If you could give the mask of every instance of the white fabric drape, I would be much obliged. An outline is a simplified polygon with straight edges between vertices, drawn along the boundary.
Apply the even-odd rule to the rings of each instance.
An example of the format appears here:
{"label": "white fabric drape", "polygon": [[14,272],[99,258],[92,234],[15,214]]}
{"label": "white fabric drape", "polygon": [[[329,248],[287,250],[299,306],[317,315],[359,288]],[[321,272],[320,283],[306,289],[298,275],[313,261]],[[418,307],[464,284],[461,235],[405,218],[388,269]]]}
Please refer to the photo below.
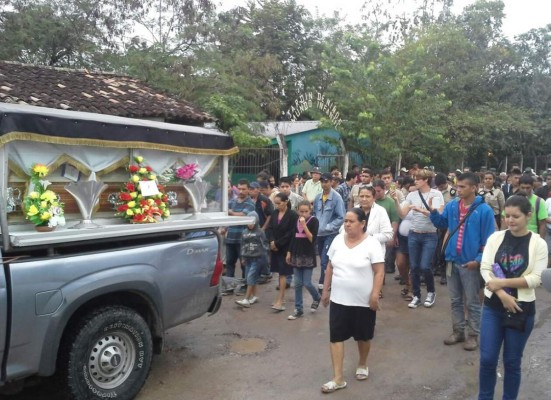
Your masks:
{"label": "white fabric drape", "polygon": [[15,141],[8,144],[8,156],[10,160],[14,162],[24,171],[28,174],[29,169],[36,163],[41,163],[47,165],[51,165],[62,156],[67,155],[82,164],[91,171],[93,176],[97,173],[118,162],[129,154],[129,150],[123,149],[108,148],[89,146],[74,146],[22,141]]}
{"label": "white fabric drape", "polygon": [[[94,181],[96,174],[117,163],[122,159],[130,155],[130,149],[120,149],[104,147],[84,146],[74,146],[22,141],[15,141],[7,144],[9,160],[13,162],[23,171],[28,174],[33,164],[38,163],[51,165],[62,156],[66,155],[80,163],[92,172],[90,179]],[[195,163],[200,167],[196,177],[203,178],[217,161],[218,156],[208,155],[185,154],[156,150],[139,149],[134,151],[134,155],[141,155],[144,159],[144,163],[150,166],[158,174],[173,166],[180,166],[184,164]]]}

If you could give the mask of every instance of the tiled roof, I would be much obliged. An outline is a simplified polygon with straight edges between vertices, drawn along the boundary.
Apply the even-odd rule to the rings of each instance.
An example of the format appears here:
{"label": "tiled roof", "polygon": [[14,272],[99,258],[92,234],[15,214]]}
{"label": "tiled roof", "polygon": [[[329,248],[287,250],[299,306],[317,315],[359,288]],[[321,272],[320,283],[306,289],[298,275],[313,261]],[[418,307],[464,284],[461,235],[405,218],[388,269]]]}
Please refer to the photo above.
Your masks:
{"label": "tiled roof", "polygon": [[160,118],[167,122],[182,123],[192,125],[201,125],[206,122],[213,121],[213,117],[186,101],[176,99],[160,92],[137,79],[128,76],[48,67],[0,61],[0,102],[32,105],[69,110],[89,112],[135,118]]}

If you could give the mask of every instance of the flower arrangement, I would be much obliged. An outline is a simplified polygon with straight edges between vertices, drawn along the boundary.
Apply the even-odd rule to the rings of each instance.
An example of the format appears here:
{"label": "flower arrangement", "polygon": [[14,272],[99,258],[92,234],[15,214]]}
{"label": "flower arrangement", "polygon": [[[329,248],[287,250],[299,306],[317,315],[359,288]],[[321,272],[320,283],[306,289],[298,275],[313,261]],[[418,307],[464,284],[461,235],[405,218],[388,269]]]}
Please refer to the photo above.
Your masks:
{"label": "flower arrangement", "polygon": [[195,177],[199,171],[199,165],[196,163],[192,163],[186,164],[177,168],[173,167],[169,168],[162,172],[158,179],[162,182],[166,184],[174,182],[178,182],[189,183],[193,182],[197,179]]}
{"label": "flower arrangement", "polygon": [[199,172],[199,168],[198,164],[194,163],[189,163],[191,164],[186,164],[176,169],[175,173],[176,177],[183,181],[188,182],[192,181],[197,173]]}
{"label": "flower arrangement", "polygon": [[158,194],[144,196],[139,182],[150,181],[156,181],[157,177],[150,166],[143,165],[144,160],[140,155],[133,158],[137,165],[129,165],[128,170],[130,174],[130,179],[123,187],[119,195],[119,204],[116,215],[121,216],[133,223],[153,223],[158,222],[158,218],[165,219],[171,215],[167,204],[168,198],[162,185],[156,184],[158,190]]}
{"label": "flower arrangement", "polygon": [[32,190],[25,198],[23,203],[25,212],[25,217],[36,226],[45,226],[53,228],[58,225],[62,226],[65,225],[63,206],[55,192],[46,188],[52,183],[46,180],[42,180],[48,175],[49,171],[48,166],[41,164],[34,164],[30,170]]}

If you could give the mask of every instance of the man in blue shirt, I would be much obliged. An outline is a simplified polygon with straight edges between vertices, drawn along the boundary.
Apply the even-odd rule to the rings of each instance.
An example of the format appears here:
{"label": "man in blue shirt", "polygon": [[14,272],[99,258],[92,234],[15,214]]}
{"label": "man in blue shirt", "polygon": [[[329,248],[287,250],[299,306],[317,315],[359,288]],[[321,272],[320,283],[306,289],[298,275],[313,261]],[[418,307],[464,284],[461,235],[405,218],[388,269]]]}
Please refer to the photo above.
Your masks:
{"label": "man in blue shirt", "polygon": [[333,240],[339,232],[339,230],[343,223],[346,211],[344,202],[340,195],[331,187],[331,174],[324,173],[321,177],[322,192],[315,196],[313,207],[313,214],[319,221],[319,227],[317,239],[318,252],[321,260],[321,273],[319,281],[319,286],[320,292],[323,288],[323,284],[325,277],[325,273],[328,262],[327,252]]}
{"label": "man in blue shirt", "polygon": [[[227,228],[225,241],[226,247],[226,277],[235,277],[235,269],[236,263],[240,257],[240,246],[242,233],[246,226],[242,225],[238,226],[231,226]],[[250,185],[248,180],[242,178],[237,184],[238,194],[237,198],[230,200],[228,207],[228,216],[246,216],[255,210],[255,204],[249,196]],[[242,273],[242,277],[245,277],[243,267],[241,267]]]}
{"label": "man in blue shirt", "polygon": [[[443,341],[447,346],[462,342],[465,350],[472,351],[477,349],[480,326],[481,309],[480,300],[480,263],[484,247],[488,238],[495,230],[495,221],[492,209],[489,205],[485,204],[483,196],[476,196],[479,180],[478,176],[471,172],[465,172],[457,177],[457,198],[448,203],[441,214],[436,210],[430,210],[430,221],[438,228],[448,230],[450,237],[445,249],[445,259],[447,263],[446,273],[448,277],[447,282],[451,304],[453,332],[451,336]],[[466,325],[465,314],[465,305],[468,315],[467,338],[465,332]]]}

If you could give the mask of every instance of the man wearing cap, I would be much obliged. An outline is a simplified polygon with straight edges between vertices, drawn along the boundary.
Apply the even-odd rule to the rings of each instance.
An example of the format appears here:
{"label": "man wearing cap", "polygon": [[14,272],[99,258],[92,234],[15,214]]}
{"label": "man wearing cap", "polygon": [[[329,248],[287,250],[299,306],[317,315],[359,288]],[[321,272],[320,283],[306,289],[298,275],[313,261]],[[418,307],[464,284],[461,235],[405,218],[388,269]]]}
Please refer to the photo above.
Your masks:
{"label": "man wearing cap", "polygon": [[315,199],[316,195],[322,192],[322,188],[320,180],[321,175],[321,171],[319,167],[314,167],[311,172],[311,179],[307,181],[304,185],[302,192],[304,199],[310,201],[312,204]]}
{"label": "man wearing cap", "polygon": [[341,197],[335,190],[331,188],[331,174],[323,174],[321,177],[322,192],[315,196],[313,207],[313,215],[319,220],[319,227],[317,239],[318,253],[320,257],[321,271],[319,282],[319,290],[323,289],[323,284],[325,277],[325,273],[328,262],[328,258],[327,253],[333,240],[337,235],[344,221],[344,217],[346,212],[344,203]]}

